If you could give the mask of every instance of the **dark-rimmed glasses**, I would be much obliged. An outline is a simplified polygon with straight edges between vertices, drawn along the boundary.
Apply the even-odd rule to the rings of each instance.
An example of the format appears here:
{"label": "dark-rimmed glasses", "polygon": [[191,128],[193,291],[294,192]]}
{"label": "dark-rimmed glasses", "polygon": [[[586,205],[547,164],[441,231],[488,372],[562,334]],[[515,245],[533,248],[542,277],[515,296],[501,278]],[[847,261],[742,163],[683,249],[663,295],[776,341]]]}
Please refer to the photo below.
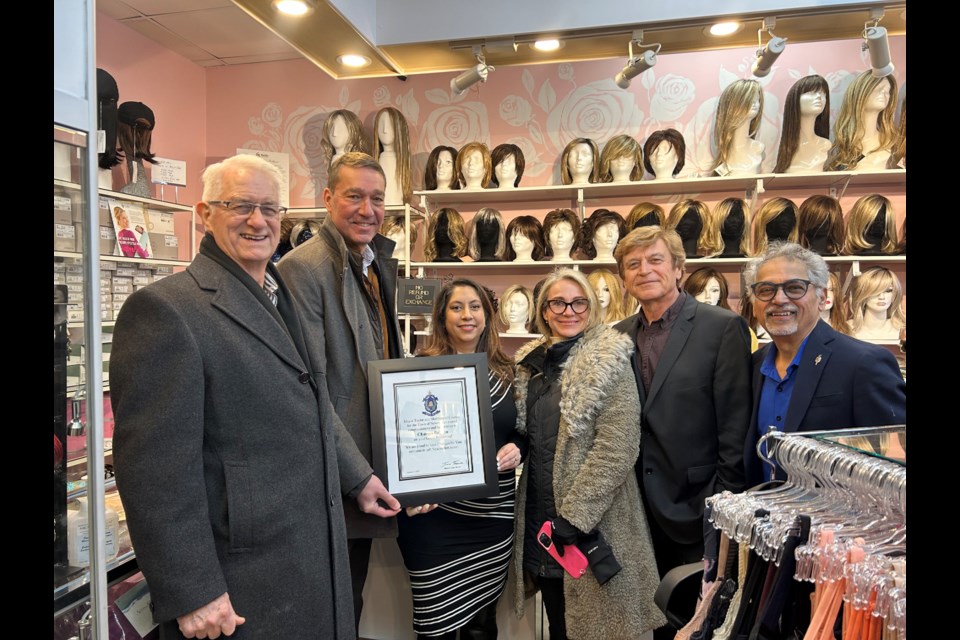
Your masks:
{"label": "dark-rimmed glasses", "polygon": [[776,295],[778,289],[782,289],[787,298],[791,300],[797,300],[803,297],[812,283],[810,281],[802,279],[791,279],[780,283],[776,283],[764,281],[754,283],[751,288],[755,297],[759,300],[765,302],[771,301]]}
{"label": "dark-rimmed glasses", "polygon": [[577,298],[570,302],[567,302],[561,299],[551,299],[546,302],[548,307],[555,315],[561,315],[566,311],[567,307],[571,308],[576,315],[585,312],[589,306],[589,301],[584,298]]}

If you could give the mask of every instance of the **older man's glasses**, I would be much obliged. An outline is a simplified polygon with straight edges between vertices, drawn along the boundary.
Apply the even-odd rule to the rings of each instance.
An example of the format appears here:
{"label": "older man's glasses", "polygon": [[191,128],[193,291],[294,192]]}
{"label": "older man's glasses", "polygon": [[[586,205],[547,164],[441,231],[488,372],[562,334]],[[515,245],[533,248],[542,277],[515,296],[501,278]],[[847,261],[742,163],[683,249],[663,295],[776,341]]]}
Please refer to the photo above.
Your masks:
{"label": "older man's glasses", "polygon": [[765,302],[769,302],[776,296],[778,289],[782,289],[787,298],[791,300],[797,300],[803,297],[812,283],[810,281],[802,279],[791,279],[780,283],[776,283],[763,281],[755,283],[751,286],[754,296],[759,300]]}
{"label": "older man's glasses", "polygon": [[551,299],[546,302],[548,307],[555,315],[561,315],[566,311],[567,307],[571,308],[575,314],[579,314],[585,312],[589,306],[589,301],[584,298],[577,298],[570,302],[567,302],[561,299]]}
{"label": "older man's glasses", "polygon": [[234,216],[244,218],[249,216],[253,213],[255,209],[259,208],[263,217],[267,219],[279,219],[289,210],[285,207],[271,204],[265,204],[242,201],[228,201],[212,200],[207,203],[209,204],[221,206],[231,212]]}

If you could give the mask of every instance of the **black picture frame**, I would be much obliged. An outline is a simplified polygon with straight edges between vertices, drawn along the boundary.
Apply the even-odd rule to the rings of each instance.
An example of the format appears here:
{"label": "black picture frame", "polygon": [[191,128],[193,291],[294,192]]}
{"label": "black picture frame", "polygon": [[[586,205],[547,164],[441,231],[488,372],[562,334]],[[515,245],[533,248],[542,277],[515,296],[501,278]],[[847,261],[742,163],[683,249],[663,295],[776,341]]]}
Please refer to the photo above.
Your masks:
{"label": "black picture frame", "polygon": [[405,507],[498,495],[499,488],[486,353],[468,354],[369,361],[368,376],[371,428],[372,464],[375,472],[389,491]]}

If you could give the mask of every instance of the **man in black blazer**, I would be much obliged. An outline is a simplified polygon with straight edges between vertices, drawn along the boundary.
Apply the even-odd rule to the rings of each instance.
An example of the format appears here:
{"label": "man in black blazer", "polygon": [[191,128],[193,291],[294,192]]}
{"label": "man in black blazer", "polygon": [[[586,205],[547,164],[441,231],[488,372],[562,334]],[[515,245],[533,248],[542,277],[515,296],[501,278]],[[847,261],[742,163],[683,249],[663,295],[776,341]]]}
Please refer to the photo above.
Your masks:
{"label": "man in black blazer", "polygon": [[742,444],[749,424],[750,388],[750,338],[745,320],[728,310],[700,303],[679,288],[686,259],[681,240],[676,231],[651,226],[635,229],[622,239],[614,252],[626,290],[641,303],[641,311],[615,326],[635,340],[634,368],[641,401],[641,450],[636,471],[649,521],[660,576],[679,565],[698,561],[704,556],[704,528],[703,517],[705,498],[723,490],[743,490]]}
{"label": "man in black blazer", "polygon": [[906,424],[905,382],[895,358],[887,349],[841,334],[819,318],[825,302],[829,274],[827,264],[821,256],[794,243],[775,243],[747,266],[744,277],[756,317],[773,340],[753,355],[753,403],[750,428],[745,445],[744,458],[748,484],[752,486],[770,478],[770,466],[761,464],[756,449],[759,438],[772,426],[783,432],[821,430]]}
{"label": "man in black blazer", "polygon": [[116,479],[138,563],[150,588],[155,620],[160,624],[161,638],[237,636],[247,638],[355,638],[345,527],[337,459],[337,425],[326,389],[311,376],[303,323],[277,270],[269,261],[278,244],[283,213],[278,196],[282,177],[273,165],[253,155],[233,156],[203,172],[204,193],[195,210],[207,229],[196,257],[185,270],[137,291],[126,301],[116,321],[110,369]]}

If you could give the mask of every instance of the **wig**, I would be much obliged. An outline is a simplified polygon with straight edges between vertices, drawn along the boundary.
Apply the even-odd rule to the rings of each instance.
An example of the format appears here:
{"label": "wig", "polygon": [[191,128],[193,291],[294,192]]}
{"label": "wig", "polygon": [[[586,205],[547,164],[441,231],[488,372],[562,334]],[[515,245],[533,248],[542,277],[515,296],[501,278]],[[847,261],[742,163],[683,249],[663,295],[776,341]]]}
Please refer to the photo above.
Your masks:
{"label": "wig", "polygon": [[[404,232],[404,216],[400,215],[392,215],[385,217],[381,226],[380,234],[386,236],[391,235],[397,231]],[[414,224],[410,224],[410,241],[411,245],[416,243],[418,236],[417,228]]]}
{"label": "wig", "polygon": [[528,304],[526,318],[524,322],[525,329],[529,331],[533,322],[535,309],[533,293],[529,288],[519,284],[513,284],[508,287],[500,297],[498,316],[504,330],[507,331],[511,324],[508,317],[508,302],[511,297],[516,294],[522,295],[526,300]]}
{"label": "wig", "polygon": [[488,368],[504,383],[511,383],[514,377],[513,361],[502,350],[496,324],[496,320],[492,297],[486,288],[471,280],[463,278],[455,278],[442,287],[435,300],[431,316],[433,332],[426,338],[426,343],[417,353],[422,356],[456,355],[457,351],[450,339],[445,320],[447,308],[455,289],[459,287],[468,287],[473,289],[480,299],[485,319],[485,326],[477,346],[477,352],[486,352]]}
{"label": "wig", "polygon": [[829,323],[833,329],[845,334],[850,334],[850,329],[847,316],[840,279],[837,273],[831,271],[829,274],[829,280],[828,289],[833,292],[833,304],[829,312]]}
{"label": "wig", "polygon": [[454,167],[454,180],[458,180],[461,188],[466,188],[467,182],[463,172],[463,163],[470,154],[475,151],[479,151],[483,160],[484,170],[484,175],[481,181],[481,188],[488,188],[492,175],[492,160],[490,152],[486,145],[480,142],[470,142],[463,146],[456,155]]}
{"label": "wig", "polygon": [[733,82],[724,89],[720,96],[718,105],[713,138],[716,149],[716,156],[711,170],[715,171],[719,166],[726,163],[734,137],[738,129],[747,122],[749,112],[754,102],[759,102],[759,112],[749,122],[748,136],[754,140],[758,132],[763,114],[763,89],[758,81],[751,79],[740,79]]}
{"label": "wig", "polygon": [[152,132],[156,123],[153,111],[146,105],[140,102],[125,102],[118,107],[118,137],[120,147],[129,166],[135,160],[141,160],[156,164],[155,155],[151,150]]}
{"label": "wig", "polygon": [[529,239],[533,244],[532,257],[534,261],[542,259],[545,254],[545,245],[543,228],[539,220],[533,216],[527,215],[522,215],[513,219],[508,223],[505,234],[505,242],[504,261],[514,261],[518,257],[512,246],[511,240],[515,233],[519,233]]}
{"label": "wig", "polygon": [[899,118],[897,122],[897,133],[895,142],[891,150],[891,157],[887,168],[893,169],[900,168],[901,162],[905,168],[906,148],[906,97],[904,96],[901,107]]}
{"label": "wig", "polygon": [[332,163],[336,150],[330,141],[336,117],[342,118],[347,129],[348,139],[342,152],[359,151],[369,154],[369,146],[363,130],[362,122],[354,112],[346,109],[340,109],[330,113],[324,122],[322,130],[321,146],[328,169]]}
{"label": "wig", "polygon": [[562,222],[566,222],[570,225],[573,236],[572,245],[569,253],[573,255],[578,248],[580,234],[581,222],[579,217],[572,209],[554,209],[547,213],[544,219],[543,226],[543,234],[545,245],[545,257],[552,258],[554,255],[550,240],[550,231],[554,227]]}
{"label": "wig", "polygon": [[607,269],[596,269],[587,276],[588,281],[596,293],[601,283],[605,284],[609,291],[610,295],[610,301],[604,313],[602,320],[606,323],[612,323],[620,321],[630,315],[625,308],[623,290],[619,279],[614,273]]}
{"label": "wig", "polygon": [[785,173],[790,166],[798,148],[801,131],[800,99],[803,94],[821,91],[825,97],[825,103],[823,111],[817,116],[814,122],[814,134],[820,138],[829,139],[830,99],[829,86],[825,78],[818,75],[812,75],[801,78],[788,91],[784,105],[781,134],[776,165],[773,173]]}
{"label": "wig", "polygon": [[648,173],[655,176],[650,160],[650,156],[662,141],[667,141],[673,148],[677,156],[677,162],[672,172],[672,176],[676,177],[684,166],[686,149],[684,139],[681,133],[675,129],[671,129],[659,130],[654,132],[648,137],[643,146],[643,165]]}
{"label": "wig", "polygon": [[836,198],[826,195],[818,194],[810,197],[803,201],[799,208],[797,220],[797,230],[798,240],[801,246],[812,250],[821,255],[837,255],[843,251],[845,239],[843,213],[839,202]]}
{"label": "wig", "polygon": [[695,212],[700,224],[700,230],[698,234],[696,247],[697,255],[702,256],[710,255],[719,251],[721,247],[719,236],[715,239],[708,238],[707,230],[710,226],[710,211],[706,204],[702,201],[690,199],[684,199],[673,206],[667,218],[666,228],[679,231],[678,227],[690,211]]}
{"label": "wig", "polygon": [[623,218],[619,213],[606,209],[601,208],[594,211],[583,223],[580,229],[580,238],[578,242],[581,251],[587,258],[592,260],[597,257],[597,252],[593,242],[594,237],[598,229],[602,226],[609,223],[616,223],[618,232],[618,240],[626,235],[626,224]]}
{"label": "wig", "polygon": [[906,217],[904,217],[903,223],[902,223],[899,236],[899,241],[897,247],[897,255],[906,255]]}
{"label": "wig", "polygon": [[[506,245],[504,225],[501,214],[496,208],[485,207],[480,209],[472,219],[468,244],[468,254],[476,261],[498,261],[502,259]],[[485,256],[483,249],[488,248],[492,245],[494,247],[493,256]]]}
{"label": "wig", "polygon": [[374,119],[373,156],[377,161],[384,150],[383,145],[380,141],[377,124],[381,117],[388,117],[392,123],[395,136],[394,147],[397,159],[397,176],[399,180],[404,202],[408,202],[412,195],[411,164],[410,160],[411,154],[407,122],[403,114],[397,109],[393,107],[385,107],[378,111]]}
{"label": "wig", "polygon": [[430,217],[427,227],[426,241],[424,247],[424,253],[425,261],[432,262],[439,258],[437,236],[439,226],[442,230],[442,225],[446,223],[448,240],[452,245],[452,258],[460,258],[466,255],[467,241],[464,222],[458,211],[452,208],[442,208]]}
{"label": "wig", "polygon": [[[891,149],[896,142],[897,134],[893,122],[893,116],[896,107],[897,83],[893,75],[876,78],[869,69],[863,72],[847,87],[835,127],[835,138],[824,167],[824,171],[834,171],[854,169],[866,154],[883,149]],[[884,82],[889,83],[890,97],[885,108],[878,114],[876,123],[868,123],[864,122],[866,104],[875,88]],[[862,148],[862,139],[868,126],[872,127],[876,124],[879,140],[879,148],[866,150]]]}
{"label": "wig", "polygon": [[629,181],[639,181],[643,175],[643,150],[638,141],[631,136],[622,134],[611,139],[606,143],[600,156],[599,167],[599,182],[613,182],[613,176],[611,166],[613,159],[628,158],[633,162],[633,167],[629,176]]}
{"label": "wig", "polygon": [[901,305],[903,295],[900,281],[894,273],[885,267],[875,266],[864,270],[859,277],[854,279],[847,294],[847,304],[849,315],[850,335],[856,335],[863,327],[866,307],[869,300],[889,289],[894,290],[890,306],[887,310],[886,315],[898,329],[905,325],[905,316],[902,310]]}
{"label": "wig", "polygon": [[438,165],[441,153],[445,151],[449,153],[454,166],[449,184],[445,186],[452,190],[460,189],[459,182],[456,177],[455,167],[456,167],[457,150],[452,147],[440,145],[434,148],[430,153],[427,159],[424,174],[424,186],[425,190],[435,190],[440,186],[437,181]]}
{"label": "wig", "polygon": [[723,257],[745,257],[749,251],[749,230],[750,226],[749,205],[743,198],[730,197],[725,199],[715,206],[711,218],[711,226],[710,237],[713,242],[718,241],[721,248],[718,253]]}
{"label": "wig", "polygon": [[760,256],[767,250],[768,242],[777,241],[796,243],[798,238],[797,223],[798,208],[793,201],[779,196],[766,201],[757,213],[753,225],[752,256]]}
{"label": "wig", "polygon": [[103,169],[109,169],[120,164],[121,160],[117,152],[118,110],[119,93],[118,86],[114,78],[103,69],[96,68],[98,110],[97,115],[98,129],[103,130],[105,134],[105,143],[104,152],[99,155],[98,166]]}
{"label": "wig", "polygon": [[844,252],[851,255],[870,253],[897,254],[898,236],[896,228],[895,214],[891,201],[883,195],[874,193],[863,196],[855,202],[846,219],[846,240]]}
{"label": "wig", "polygon": [[666,214],[664,210],[661,206],[651,202],[641,202],[633,207],[627,217],[625,225],[628,233],[639,226],[657,225],[662,227],[666,225]]}
{"label": "wig", "polygon": [[600,154],[598,146],[593,140],[585,138],[575,138],[567,144],[561,155],[561,182],[566,185],[573,183],[573,178],[568,165],[568,160],[570,155],[575,147],[580,144],[585,144],[589,146],[593,154],[592,166],[588,180],[589,183],[596,183],[600,182]]}
{"label": "wig", "polygon": [[711,278],[716,279],[720,288],[720,296],[716,306],[733,311],[728,303],[729,289],[726,279],[720,272],[713,268],[709,267],[702,267],[689,274],[682,287],[683,290],[695,297],[703,292],[706,288]]}
{"label": "wig", "polygon": [[[513,156],[515,162],[516,176],[513,187],[519,186],[525,167],[525,161],[522,149],[518,145],[507,143],[503,143],[494,148],[491,154],[491,163],[494,168],[509,156]],[[495,171],[493,171],[491,177],[491,183],[495,186],[500,186]]]}

